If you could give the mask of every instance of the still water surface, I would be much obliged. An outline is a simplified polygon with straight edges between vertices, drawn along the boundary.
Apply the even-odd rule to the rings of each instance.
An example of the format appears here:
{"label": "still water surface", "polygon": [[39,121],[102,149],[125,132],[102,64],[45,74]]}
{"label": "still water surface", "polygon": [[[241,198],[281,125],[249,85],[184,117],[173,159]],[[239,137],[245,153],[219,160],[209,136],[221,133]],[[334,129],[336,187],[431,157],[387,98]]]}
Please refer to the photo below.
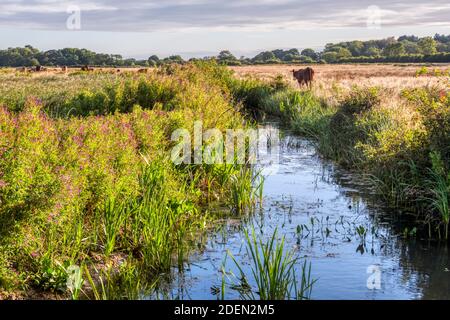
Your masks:
{"label": "still water surface", "polygon": [[[412,238],[406,239],[401,232],[405,229],[395,218],[395,212],[388,212],[379,206],[380,202],[370,195],[370,191],[357,175],[347,172],[320,158],[313,144],[307,140],[286,134],[282,139],[280,162],[275,172],[265,177],[263,202],[261,207],[249,217],[242,219],[227,219],[219,223],[199,241],[205,245],[186,261],[183,273],[175,268],[172,280],[163,291],[166,298],[179,299],[216,299],[220,296],[215,289],[220,288],[222,283],[222,267],[228,249],[250,275],[250,263],[246,248],[244,228],[254,229],[258,237],[269,238],[275,229],[286,238],[286,248],[295,250],[301,259],[298,268],[305,260],[312,263],[312,278],[317,279],[312,292],[312,299],[450,299],[450,267],[448,246]],[[381,289],[369,288],[367,282],[374,270],[380,270]],[[239,299],[239,293],[227,288],[226,299]],[[225,269],[239,274],[228,257]],[[357,229],[366,231],[365,237],[358,233]],[[272,169],[269,164],[263,172]]]}

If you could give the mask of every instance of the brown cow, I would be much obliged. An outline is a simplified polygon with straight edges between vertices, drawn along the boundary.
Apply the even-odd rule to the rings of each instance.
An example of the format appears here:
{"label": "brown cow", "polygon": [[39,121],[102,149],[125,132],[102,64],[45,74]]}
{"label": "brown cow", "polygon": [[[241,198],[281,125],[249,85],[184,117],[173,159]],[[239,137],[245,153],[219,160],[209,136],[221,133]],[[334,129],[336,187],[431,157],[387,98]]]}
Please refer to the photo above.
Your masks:
{"label": "brown cow", "polygon": [[69,71],[68,70],[67,66],[62,66],[61,69],[61,71],[65,73],[65,72]]}
{"label": "brown cow", "polygon": [[139,73],[147,73],[148,71],[148,69],[146,68],[141,68],[143,69],[139,69],[138,72]]}
{"label": "brown cow", "polygon": [[291,71],[293,72],[293,77],[298,81],[300,88],[304,84],[307,86],[312,87],[312,83],[314,79],[314,76],[315,72],[312,68],[308,67],[305,69],[295,70]]}

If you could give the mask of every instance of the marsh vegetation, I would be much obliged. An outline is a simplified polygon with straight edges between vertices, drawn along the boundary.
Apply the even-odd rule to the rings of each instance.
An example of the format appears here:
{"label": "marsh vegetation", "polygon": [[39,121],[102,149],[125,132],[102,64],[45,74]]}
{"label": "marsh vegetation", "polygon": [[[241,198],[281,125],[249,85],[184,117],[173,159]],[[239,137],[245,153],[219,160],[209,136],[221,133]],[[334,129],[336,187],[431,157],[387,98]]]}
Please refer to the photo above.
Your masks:
{"label": "marsh vegetation", "polygon": [[[313,141],[321,156],[334,161],[340,166],[360,173],[389,207],[409,217],[421,237],[448,242],[450,175],[450,98],[448,90],[448,76],[444,74],[406,76],[413,85],[392,88],[381,83],[357,86],[336,84],[336,79],[317,83],[311,91],[299,91],[283,76],[257,77],[208,63],[199,62],[180,66],[165,66],[144,74],[133,72],[116,73],[108,71],[32,74],[25,74],[6,69],[0,72],[0,292],[2,298],[135,299],[151,296],[159,285],[160,275],[169,274],[175,265],[181,271],[187,259],[203,247],[198,241],[220,219],[250,219],[260,205],[265,187],[254,168],[244,164],[225,164],[175,165],[170,159],[171,133],[178,128],[193,130],[195,121],[202,121],[204,128],[241,129],[255,126],[254,119],[276,117],[282,126]],[[316,279],[311,275],[308,262],[285,246],[282,239],[285,231],[281,228],[264,242],[253,233],[247,234],[247,246],[253,268],[235,272],[244,288],[251,271],[255,281],[247,291],[240,291],[240,298],[285,299],[309,298]],[[357,225],[352,234],[366,240],[370,227]],[[302,238],[307,232],[308,224],[300,223],[297,237]],[[222,286],[224,292],[236,283],[224,282]],[[324,235],[333,230],[328,227],[320,229]]]}

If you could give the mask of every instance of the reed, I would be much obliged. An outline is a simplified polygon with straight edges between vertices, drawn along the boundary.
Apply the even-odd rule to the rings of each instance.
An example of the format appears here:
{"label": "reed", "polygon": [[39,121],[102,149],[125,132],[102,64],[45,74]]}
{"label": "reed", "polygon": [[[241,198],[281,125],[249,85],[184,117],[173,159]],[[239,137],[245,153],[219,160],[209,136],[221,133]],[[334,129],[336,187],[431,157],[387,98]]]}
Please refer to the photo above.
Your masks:
{"label": "reed", "polygon": [[[301,272],[300,285],[298,285],[296,275],[297,271],[296,266],[299,260],[293,251],[286,250],[284,237],[280,240],[277,239],[277,230],[274,231],[270,239],[266,243],[256,237],[254,229],[251,236],[247,229],[245,233],[247,244],[247,252],[251,260],[251,276],[245,273],[243,267],[230,252],[228,254],[234,263],[240,274],[238,284],[234,284],[232,287],[238,290],[242,298],[252,300],[258,299],[263,300],[310,299],[312,290],[315,280],[311,280],[311,265],[305,262],[300,268]],[[254,281],[256,288],[252,288],[250,284]],[[222,291],[225,285],[222,284]]]}

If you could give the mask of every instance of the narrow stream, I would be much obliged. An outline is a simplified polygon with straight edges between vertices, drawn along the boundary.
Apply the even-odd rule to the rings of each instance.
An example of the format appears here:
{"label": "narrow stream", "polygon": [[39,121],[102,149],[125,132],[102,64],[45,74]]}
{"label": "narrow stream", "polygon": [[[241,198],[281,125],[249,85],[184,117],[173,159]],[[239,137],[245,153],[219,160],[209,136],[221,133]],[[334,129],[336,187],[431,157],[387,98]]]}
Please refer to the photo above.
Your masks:
{"label": "narrow stream", "polygon": [[[298,267],[306,260],[312,264],[312,278],[317,279],[312,292],[312,299],[450,299],[450,266],[449,251],[446,245],[422,241],[414,237],[404,238],[403,229],[394,218],[396,212],[388,212],[379,206],[379,202],[368,194],[367,188],[356,175],[347,172],[320,158],[310,141],[287,134],[282,138],[280,162],[277,172],[266,177],[264,187],[264,197],[262,208],[246,219],[228,219],[218,224],[199,241],[201,249],[189,259],[182,272],[175,268],[172,280],[165,290],[164,298],[179,299],[218,299],[222,280],[222,266],[228,249],[250,275],[250,264],[246,249],[244,228],[254,229],[258,236],[268,240],[275,229],[286,238],[286,248],[296,250],[301,258]],[[367,282],[379,273],[381,288],[370,287]],[[226,299],[239,299],[239,293],[227,288]],[[226,270],[232,270],[237,274],[231,259],[227,259]],[[381,272],[373,274],[376,269]]]}

